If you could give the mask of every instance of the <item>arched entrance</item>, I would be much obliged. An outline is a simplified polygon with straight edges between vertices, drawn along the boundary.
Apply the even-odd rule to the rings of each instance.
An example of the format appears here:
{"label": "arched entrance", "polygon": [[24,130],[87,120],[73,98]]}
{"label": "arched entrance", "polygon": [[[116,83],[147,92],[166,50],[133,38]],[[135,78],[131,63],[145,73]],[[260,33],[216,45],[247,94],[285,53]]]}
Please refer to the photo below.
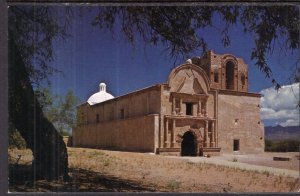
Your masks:
{"label": "arched entrance", "polygon": [[184,138],[183,139],[181,143],[181,156],[197,156],[197,139],[195,135],[192,131],[186,131],[182,138]]}
{"label": "arched entrance", "polygon": [[229,60],[226,64],[226,89],[234,90],[234,63],[230,61]]}

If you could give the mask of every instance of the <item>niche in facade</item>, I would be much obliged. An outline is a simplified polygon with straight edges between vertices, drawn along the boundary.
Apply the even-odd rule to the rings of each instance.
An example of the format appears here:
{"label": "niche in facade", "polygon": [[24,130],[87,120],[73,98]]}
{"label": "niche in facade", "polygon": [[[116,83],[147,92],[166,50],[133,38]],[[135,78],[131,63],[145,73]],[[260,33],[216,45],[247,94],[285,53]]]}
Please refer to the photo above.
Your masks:
{"label": "niche in facade", "polygon": [[193,115],[193,103],[186,103],[186,115]]}

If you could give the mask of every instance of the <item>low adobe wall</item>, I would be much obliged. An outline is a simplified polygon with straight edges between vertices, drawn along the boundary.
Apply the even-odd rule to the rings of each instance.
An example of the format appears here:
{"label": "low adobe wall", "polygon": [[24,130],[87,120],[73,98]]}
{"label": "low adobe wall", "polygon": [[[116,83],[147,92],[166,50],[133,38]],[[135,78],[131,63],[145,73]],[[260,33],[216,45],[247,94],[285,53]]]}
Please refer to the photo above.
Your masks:
{"label": "low adobe wall", "polygon": [[94,123],[80,126],[76,128],[73,132],[73,147],[82,147],[99,148],[117,150],[131,151],[142,152],[155,152],[155,150],[158,146],[159,117],[158,114],[144,116],[132,118],[99,123]]}

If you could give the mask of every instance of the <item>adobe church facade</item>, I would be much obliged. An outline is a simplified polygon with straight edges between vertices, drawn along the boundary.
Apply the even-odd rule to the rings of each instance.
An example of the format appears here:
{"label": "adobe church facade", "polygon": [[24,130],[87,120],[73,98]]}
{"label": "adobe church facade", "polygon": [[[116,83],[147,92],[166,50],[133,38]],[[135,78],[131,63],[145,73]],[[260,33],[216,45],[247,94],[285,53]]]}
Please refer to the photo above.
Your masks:
{"label": "adobe church facade", "polygon": [[[166,83],[152,86],[115,98],[111,97],[95,103],[87,102],[77,107],[78,126],[73,130],[73,145],[79,147],[88,147],[127,151],[152,152],[159,154],[171,154],[191,156],[215,155],[221,153],[259,153],[264,151],[264,127],[260,118],[260,94],[248,93],[248,67],[242,59],[229,54],[219,55],[210,50],[205,56],[190,59],[172,70]],[[102,89],[99,93],[106,93],[105,85],[101,83]]]}

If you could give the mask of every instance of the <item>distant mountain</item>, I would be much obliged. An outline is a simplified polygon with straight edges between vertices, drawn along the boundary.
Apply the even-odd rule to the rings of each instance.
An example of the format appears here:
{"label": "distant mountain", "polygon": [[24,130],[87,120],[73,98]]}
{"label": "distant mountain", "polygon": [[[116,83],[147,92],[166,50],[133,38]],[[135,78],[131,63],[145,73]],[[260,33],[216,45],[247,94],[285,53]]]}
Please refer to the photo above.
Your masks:
{"label": "distant mountain", "polygon": [[265,127],[265,139],[270,140],[276,141],[287,140],[291,139],[294,140],[300,140],[300,126],[291,126],[283,127],[279,125],[278,125],[274,127],[269,126]]}

